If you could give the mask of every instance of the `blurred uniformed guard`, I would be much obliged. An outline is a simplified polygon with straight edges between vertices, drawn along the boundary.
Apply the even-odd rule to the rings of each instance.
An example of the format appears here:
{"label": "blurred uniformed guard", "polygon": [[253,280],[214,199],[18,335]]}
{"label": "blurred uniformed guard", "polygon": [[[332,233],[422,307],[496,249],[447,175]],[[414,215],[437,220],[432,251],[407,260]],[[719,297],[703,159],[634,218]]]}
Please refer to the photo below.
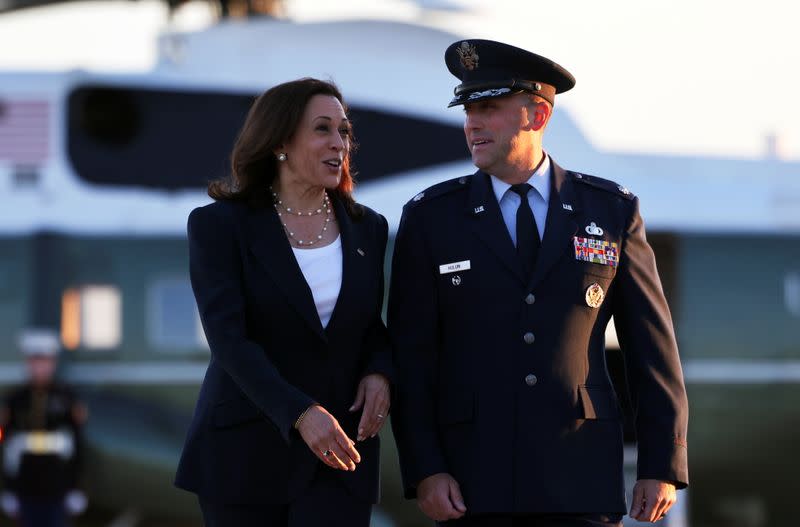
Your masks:
{"label": "blurred uniformed guard", "polygon": [[22,332],[19,339],[19,348],[25,356],[28,378],[27,384],[12,391],[5,397],[0,414],[0,423],[3,433],[3,491],[0,495],[0,506],[5,514],[17,520],[21,527],[58,527],[68,525],[68,515],[81,513],[86,507],[87,499],[77,486],[81,454],[81,430],[87,416],[86,408],[79,402],[69,388],[53,380],[60,346],[57,334],[48,330],[30,329]]}
{"label": "blurred uniformed guard", "polygon": [[552,113],[555,95],[573,88],[575,78],[558,64],[525,50],[494,41],[466,40],[452,44],[444,54],[448,69],[461,81],[449,106],[465,106],[464,130],[476,173],[435,185],[418,194],[405,206],[395,245],[388,318],[400,376],[393,420],[406,492],[428,516],[447,525],[536,526],[619,526],[626,511],[623,476],[623,434],[620,406],[606,367],[604,333],[612,315],[625,357],[638,437],[638,473],[630,515],[644,521],[657,521],[676,500],[675,490],[688,484],[686,443],[688,406],[672,323],[639,211],[639,201],[629,190],[608,180],[563,169],[542,149],[542,137]]}

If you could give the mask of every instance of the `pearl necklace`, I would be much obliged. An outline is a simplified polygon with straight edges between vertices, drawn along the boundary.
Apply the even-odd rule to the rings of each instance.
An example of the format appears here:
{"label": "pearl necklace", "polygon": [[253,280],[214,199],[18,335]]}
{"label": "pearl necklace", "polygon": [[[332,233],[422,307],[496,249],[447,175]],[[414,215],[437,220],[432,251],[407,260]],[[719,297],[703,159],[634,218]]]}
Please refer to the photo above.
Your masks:
{"label": "pearl necklace", "polygon": [[[274,198],[273,205],[288,236],[300,246],[310,246],[315,244],[322,240],[325,233],[331,220],[331,213],[330,204],[327,192],[324,195],[322,207],[316,211],[305,214],[298,212],[294,213],[290,208],[284,206],[276,193],[270,188]],[[324,208],[326,216],[322,229],[315,239],[311,240],[302,240],[298,239],[283,220],[281,211],[277,209],[280,205],[283,208],[290,214],[300,216],[310,216],[320,214]]]}
{"label": "pearl necklace", "polygon": [[311,216],[321,214],[324,208],[325,208],[329,205],[329,201],[328,197],[327,192],[324,193],[323,202],[321,207],[313,211],[306,213],[299,211],[295,211],[290,207],[285,206],[280,198],[277,193],[273,191],[271,185],[269,189],[272,194],[273,198],[273,202],[283,209],[286,212],[293,215],[302,216]]}

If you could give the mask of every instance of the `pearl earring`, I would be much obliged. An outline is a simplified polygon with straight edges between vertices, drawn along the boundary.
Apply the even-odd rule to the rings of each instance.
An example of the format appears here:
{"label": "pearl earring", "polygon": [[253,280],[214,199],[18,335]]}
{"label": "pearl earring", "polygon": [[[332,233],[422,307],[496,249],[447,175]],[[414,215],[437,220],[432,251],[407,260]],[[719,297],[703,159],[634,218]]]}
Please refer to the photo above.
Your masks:
{"label": "pearl earring", "polygon": [[287,160],[287,156],[285,152],[284,154],[283,152],[279,154],[278,153],[277,159],[282,162],[286,161]]}

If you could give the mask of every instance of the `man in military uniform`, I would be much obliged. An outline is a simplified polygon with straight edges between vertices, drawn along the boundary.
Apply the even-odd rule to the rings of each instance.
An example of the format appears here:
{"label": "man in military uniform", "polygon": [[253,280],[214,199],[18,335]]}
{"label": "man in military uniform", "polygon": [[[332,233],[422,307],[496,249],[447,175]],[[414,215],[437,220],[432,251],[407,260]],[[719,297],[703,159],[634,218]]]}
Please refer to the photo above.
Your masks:
{"label": "man in military uniform", "polygon": [[444,54],[448,69],[461,81],[449,106],[464,105],[464,132],[477,172],[424,189],[405,206],[395,245],[388,318],[399,372],[398,397],[392,416],[407,497],[416,498],[424,514],[447,525],[490,526],[619,526],[626,511],[623,476],[623,434],[619,402],[606,369],[604,334],[612,315],[625,358],[638,442],[638,474],[629,514],[642,521],[658,521],[676,500],[676,489],[688,485],[686,442],[688,407],[672,322],[639,212],[639,201],[631,192],[611,181],[562,169],[541,147],[556,95],[574,87],[574,76],[556,63],[527,51],[494,41],[468,40],[452,44]]}
{"label": "man in military uniform", "polygon": [[81,513],[86,508],[86,498],[77,486],[80,465],[81,429],[88,413],[69,388],[54,381],[59,342],[55,333],[45,330],[26,330],[20,335],[19,346],[26,359],[28,382],[7,395],[0,410],[0,424],[3,434],[3,492],[0,496],[0,506],[7,515],[17,520],[22,527],[66,527],[68,515]]}

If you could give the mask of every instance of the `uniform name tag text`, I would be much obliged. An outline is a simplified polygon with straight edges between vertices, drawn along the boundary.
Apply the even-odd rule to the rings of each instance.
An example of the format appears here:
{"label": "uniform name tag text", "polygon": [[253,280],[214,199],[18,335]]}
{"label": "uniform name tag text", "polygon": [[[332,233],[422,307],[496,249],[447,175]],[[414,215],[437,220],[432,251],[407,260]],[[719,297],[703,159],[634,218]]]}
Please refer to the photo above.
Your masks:
{"label": "uniform name tag text", "polygon": [[439,266],[440,274],[445,274],[454,272],[459,271],[469,270],[471,267],[471,260],[466,260],[464,261],[457,262],[441,265]]}

